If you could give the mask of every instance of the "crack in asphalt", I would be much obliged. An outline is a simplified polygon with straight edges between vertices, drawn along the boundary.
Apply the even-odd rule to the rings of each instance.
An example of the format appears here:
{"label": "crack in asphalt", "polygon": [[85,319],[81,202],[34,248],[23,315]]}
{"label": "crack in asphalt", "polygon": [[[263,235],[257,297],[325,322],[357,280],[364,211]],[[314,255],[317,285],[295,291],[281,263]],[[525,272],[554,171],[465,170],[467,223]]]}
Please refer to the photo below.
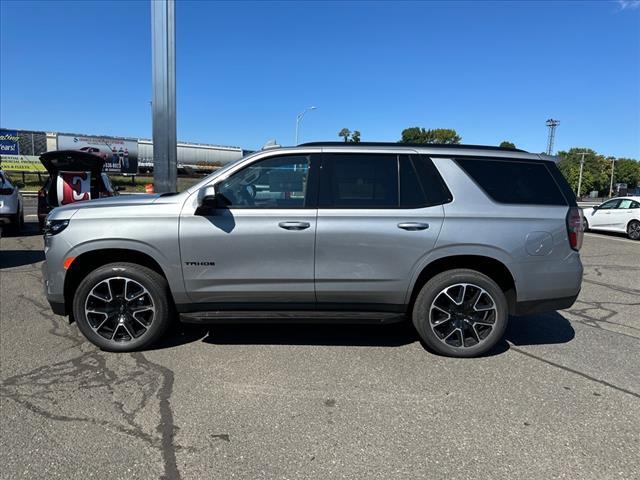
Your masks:
{"label": "crack in asphalt", "polygon": [[618,286],[613,285],[602,282],[600,282],[586,278],[583,278],[583,282],[584,282],[604,287],[622,293],[634,295],[640,295],[640,290],[636,289]]}
{"label": "crack in asphalt", "polygon": [[511,344],[509,349],[512,349],[519,353],[544,363],[577,375],[589,380],[600,384],[640,399],[640,394],[592,376],[577,370],[543,358],[533,354]]}
{"label": "crack in asphalt", "polygon": [[[86,351],[71,359],[39,367],[3,380],[0,386],[0,396],[10,399],[30,411],[50,420],[64,422],[82,422],[106,428],[137,439],[160,451],[163,462],[164,473],[161,478],[168,480],[179,480],[181,476],[177,464],[176,451],[184,449],[191,451],[196,450],[175,445],[176,428],[170,399],[174,383],[174,374],[171,369],[150,361],[140,352],[107,356],[98,350]],[[76,391],[87,391],[90,398],[108,398],[118,417],[122,419],[122,423],[109,419],[64,412],[65,405],[61,404],[60,398],[74,398]],[[71,348],[88,348],[87,342],[72,334],[68,327],[52,318],[47,306],[23,294],[18,297],[34,305],[40,314],[53,324],[47,333],[71,342]],[[153,397],[157,398],[160,417],[155,430],[158,435],[146,432],[141,424],[135,420],[147,407]],[[128,368],[124,374],[108,367],[107,361],[118,357],[117,367],[123,367],[122,357],[134,359],[135,368]],[[142,398],[136,399],[136,393]]]}

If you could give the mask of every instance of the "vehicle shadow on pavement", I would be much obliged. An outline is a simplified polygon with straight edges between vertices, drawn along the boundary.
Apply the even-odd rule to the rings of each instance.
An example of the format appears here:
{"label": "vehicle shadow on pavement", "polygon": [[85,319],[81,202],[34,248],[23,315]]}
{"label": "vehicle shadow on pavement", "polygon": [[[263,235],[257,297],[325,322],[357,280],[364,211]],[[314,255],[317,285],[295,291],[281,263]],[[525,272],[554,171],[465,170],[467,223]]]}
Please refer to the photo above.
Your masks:
{"label": "vehicle shadow on pavement", "polygon": [[0,254],[0,269],[4,269],[29,265],[40,262],[45,260],[45,256],[43,250],[3,250]]}
{"label": "vehicle shadow on pavement", "polygon": [[23,228],[18,232],[13,231],[10,229],[5,227],[0,229],[0,237],[5,238],[30,237],[33,236],[42,236],[42,232],[40,231],[37,223],[31,222],[25,222]]}
{"label": "vehicle shadow on pavement", "polygon": [[[315,324],[227,324],[203,326],[175,323],[170,333],[152,349],[164,349],[198,341],[213,345],[307,345],[312,346],[399,347],[419,341],[425,349],[430,351],[421,340],[410,321],[382,325],[365,324],[357,325]],[[511,344],[518,346],[567,343],[574,338],[575,333],[569,321],[556,311],[550,313],[521,317],[511,317],[504,339],[484,356],[492,356],[501,354],[509,350]]]}
{"label": "vehicle shadow on pavement", "polygon": [[509,342],[516,346],[569,343],[575,336],[575,331],[568,320],[562,316],[560,312],[555,311],[546,313],[519,317],[510,317],[510,320],[505,337]]}

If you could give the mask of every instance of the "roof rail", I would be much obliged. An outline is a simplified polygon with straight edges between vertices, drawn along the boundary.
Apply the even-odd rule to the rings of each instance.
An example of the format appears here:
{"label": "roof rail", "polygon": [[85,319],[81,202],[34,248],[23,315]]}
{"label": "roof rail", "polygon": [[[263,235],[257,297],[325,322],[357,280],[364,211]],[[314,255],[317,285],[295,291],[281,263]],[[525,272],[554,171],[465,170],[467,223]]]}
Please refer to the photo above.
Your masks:
{"label": "roof rail", "polygon": [[524,150],[515,148],[484,145],[452,144],[438,144],[432,143],[424,144],[408,143],[386,142],[360,142],[356,143],[335,141],[328,141],[326,142],[310,142],[301,144],[297,146],[346,146],[350,147],[359,146],[368,147],[366,146],[375,147],[379,146],[398,147],[428,148],[459,149],[490,150],[511,151],[529,153]]}

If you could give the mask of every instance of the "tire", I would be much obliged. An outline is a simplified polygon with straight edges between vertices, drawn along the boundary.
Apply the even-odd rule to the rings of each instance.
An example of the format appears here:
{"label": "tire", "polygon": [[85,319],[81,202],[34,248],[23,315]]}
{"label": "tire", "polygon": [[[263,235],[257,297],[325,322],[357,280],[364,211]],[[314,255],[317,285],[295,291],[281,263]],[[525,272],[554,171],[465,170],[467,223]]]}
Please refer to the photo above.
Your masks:
{"label": "tire", "polygon": [[10,221],[7,227],[7,232],[11,234],[12,235],[18,235],[21,229],[20,221],[21,217],[20,213],[17,213],[17,214],[10,217]]}
{"label": "tire", "polygon": [[105,265],[91,272],[80,282],[73,299],[73,314],[80,330],[89,341],[103,350],[115,352],[127,352],[139,350],[150,346],[160,338],[169,326],[173,309],[170,302],[171,294],[165,278],[149,268],[136,264],[119,262]]}
{"label": "tire", "polygon": [[583,230],[584,232],[588,232],[589,230],[589,225],[587,220],[586,217],[583,217],[583,226],[584,226]]}
{"label": "tire", "polygon": [[632,240],[640,240],[640,221],[634,220],[632,220],[627,226],[627,236]]}
{"label": "tire", "polygon": [[490,350],[503,338],[508,322],[508,304],[504,292],[491,278],[477,271],[468,269],[453,269],[439,274],[430,279],[421,289],[416,299],[412,314],[413,323],[421,338],[430,349],[445,356],[466,358],[479,356]]}

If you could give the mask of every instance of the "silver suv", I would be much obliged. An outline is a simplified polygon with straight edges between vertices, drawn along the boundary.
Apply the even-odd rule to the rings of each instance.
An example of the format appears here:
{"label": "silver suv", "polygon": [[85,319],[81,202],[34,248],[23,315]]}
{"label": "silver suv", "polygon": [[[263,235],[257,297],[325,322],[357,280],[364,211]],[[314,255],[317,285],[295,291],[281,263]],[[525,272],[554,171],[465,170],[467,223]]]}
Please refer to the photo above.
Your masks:
{"label": "silver suv", "polygon": [[55,208],[46,222],[44,279],[47,296],[54,313],[73,316],[83,334],[98,347],[115,352],[144,348],[158,339],[175,317],[189,323],[290,321],[387,322],[410,318],[427,347],[443,355],[469,357],[484,354],[503,337],[509,316],[571,307],[580,291],[583,268],[578,251],[582,240],[582,217],[572,192],[550,157],[494,147],[380,144],[315,143],[257,152],[229,165],[181,193],[132,196],[97,200]]}

